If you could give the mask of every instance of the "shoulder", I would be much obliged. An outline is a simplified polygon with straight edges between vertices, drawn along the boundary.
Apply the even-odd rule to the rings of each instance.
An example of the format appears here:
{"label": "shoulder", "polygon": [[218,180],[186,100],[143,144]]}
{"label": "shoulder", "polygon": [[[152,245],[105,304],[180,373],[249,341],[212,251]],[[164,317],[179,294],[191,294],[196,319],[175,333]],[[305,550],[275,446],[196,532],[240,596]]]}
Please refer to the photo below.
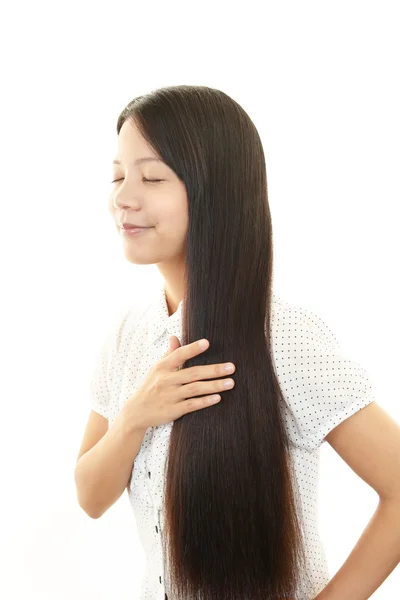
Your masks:
{"label": "shoulder", "polygon": [[281,296],[273,295],[271,320],[272,332],[276,342],[283,344],[301,347],[310,344],[315,344],[335,350],[339,350],[339,343],[328,322],[327,318],[309,308],[291,302]]}
{"label": "shoulder", "polygon": [[151,304],[148,302],[137,302],[120,307],[115,317],[114,328],[113,327],[115,345],[114,346],[115,352],[117,353],[124,342],[132,339],[132,337],[140,334],[142,330],[146,328],[147,324],[147,318]]}
{"label": "shoulder", "polygon": [[272,352],[277,375],[286,405],[290,409],[289,423],[295,445],[314,450],[322,444],[327,434],[342,421],[361,408],[373,401],[372,383],[365,367],[342,349],[325,317],[311,309],[277,298],[274,302],[274,308],[272,318]]}

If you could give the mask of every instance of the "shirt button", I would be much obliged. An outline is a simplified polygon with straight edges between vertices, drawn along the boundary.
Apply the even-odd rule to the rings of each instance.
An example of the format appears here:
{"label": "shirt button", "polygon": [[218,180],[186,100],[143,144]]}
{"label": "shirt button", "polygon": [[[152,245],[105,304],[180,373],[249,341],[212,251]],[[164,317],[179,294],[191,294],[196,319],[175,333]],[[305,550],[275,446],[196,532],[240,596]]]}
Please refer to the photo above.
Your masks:
{"label": "shirt button", "polygon": [[151,475],[150,471],[149,470],[148,475],[149,479]]}
{"label": "shirt button", "polygon": [[158,533],[158,528],[156,524],[155,528],[157,533]]}
{"label": "shirt button", "polygon": [[161,576],[159,576],[159,580],[161,584]]}

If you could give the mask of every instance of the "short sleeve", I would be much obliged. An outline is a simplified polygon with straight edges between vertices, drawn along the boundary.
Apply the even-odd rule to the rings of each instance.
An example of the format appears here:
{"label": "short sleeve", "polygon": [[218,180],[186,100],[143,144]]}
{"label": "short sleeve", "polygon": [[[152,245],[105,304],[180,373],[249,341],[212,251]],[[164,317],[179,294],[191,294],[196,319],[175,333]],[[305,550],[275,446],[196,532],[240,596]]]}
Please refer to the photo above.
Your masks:
{"label": "short sleeve", "polygon": [[290,437],[294,445],[313,451],[320,447],[326,435],[340,423],[375,400],[372,386],[368,373],[362,365],[351,358],[344,355],[334,334],[322,318],[312,311],[280,301],[274,314],[273,337],[273,353],[277,375],[287,408],[287,423]]}
{"label": "short sleeve", "polygon": [[112,388],[112,376],[113,368],[118,350],[123,328],[129,314],[130,309],[125,308],[120,311],[110,327],[96,356],[90,382],[90,408],[100,414],[105,418],[109,419],[109,411]]}

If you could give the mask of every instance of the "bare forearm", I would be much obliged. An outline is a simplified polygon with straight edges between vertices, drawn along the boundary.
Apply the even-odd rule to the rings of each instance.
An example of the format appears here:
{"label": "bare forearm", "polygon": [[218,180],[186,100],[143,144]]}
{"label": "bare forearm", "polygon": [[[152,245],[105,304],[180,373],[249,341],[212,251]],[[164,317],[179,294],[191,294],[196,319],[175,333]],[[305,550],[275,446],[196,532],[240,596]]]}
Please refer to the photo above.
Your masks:
{"label": "bare forearm", "polygon": [[368,600],[400,562],[400,500],[383,499],[381,498],[376,510],[364,531],[347,559],[327,585],[314,600]]}
{"label": "bare forearm", "polygon": [[146,430],[134,428],[131,417],[122,409],[111,427],[95,446],[80,457],[75,470],[75,480],[79,504],[87,514],[93,518],[98,518],[112,505],[117,501],[127,487],[132,472],[133,464],[142,443]]}

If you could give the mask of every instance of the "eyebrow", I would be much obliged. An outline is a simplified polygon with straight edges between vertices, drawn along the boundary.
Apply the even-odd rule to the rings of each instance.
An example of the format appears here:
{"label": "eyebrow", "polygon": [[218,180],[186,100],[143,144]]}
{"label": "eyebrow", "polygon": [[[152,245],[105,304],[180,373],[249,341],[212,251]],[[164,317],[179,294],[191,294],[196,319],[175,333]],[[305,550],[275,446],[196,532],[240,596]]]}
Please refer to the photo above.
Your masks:
{"label": "eyebrow", "polygon": [[[153,161],[158,162],[165,162],[160,159],[161,158],[149,157],[143,157],[138,159],[132,164],[136,165],[143,164],[141,163]],[[122,163],[118,160],[114,160],[113,159],[112,164],[116,164],[120,165]]]}

